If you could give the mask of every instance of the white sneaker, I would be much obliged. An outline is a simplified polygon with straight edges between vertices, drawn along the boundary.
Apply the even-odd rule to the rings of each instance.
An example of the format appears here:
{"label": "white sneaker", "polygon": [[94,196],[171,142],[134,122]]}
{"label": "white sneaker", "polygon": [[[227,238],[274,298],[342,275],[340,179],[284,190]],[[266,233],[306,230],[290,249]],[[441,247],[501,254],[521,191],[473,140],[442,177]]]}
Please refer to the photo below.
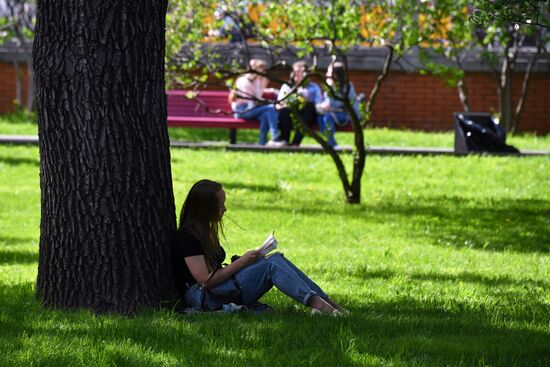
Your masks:
{"label": "white sneaker", "polygon": [[280,147],[285,146],[288,144],[284,141],[277,141],[271,140],[265,145],[273,147]]}

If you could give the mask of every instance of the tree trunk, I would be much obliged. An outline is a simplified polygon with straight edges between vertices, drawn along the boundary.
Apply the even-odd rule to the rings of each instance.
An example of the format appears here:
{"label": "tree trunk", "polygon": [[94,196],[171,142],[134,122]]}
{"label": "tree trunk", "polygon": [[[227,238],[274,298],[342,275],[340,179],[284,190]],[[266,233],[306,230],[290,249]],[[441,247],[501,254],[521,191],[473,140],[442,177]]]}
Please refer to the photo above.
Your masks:
{"label": "tree trunk", "polygon": [[542,51],[542,48],[540,44],[537,44],[537,51],[531,58],[526,69],[524,76],[520,98],[518,101],[513,118],[513,122],[510,130],[508,131],[513,135],[518,129],[527,95],[529,82],[532,70],[537,60],[539,55]]}
{"label": "tree trunk", "polygon": [[463,107],[463,111],[466,112],[470,112],[471,108],[469,103],[467,90],[464,77],[457,82],[457,87],[459,94],[459,98],[461,103]]}
{"label": "tree trunk", "polygon": [[347,203],[357,203],[359,202],[352,199],[350,202],[350,198],[354,197],[354,193],[350,185],[345,166],[340,157],[333,147],[332,147],[316,132],[302,119],[298,113],[298,110],[296,106],[291,106],[291,116],[299,125],[304,132],[315,140],[331,158],[335,164],[344,192]]}
{"label": "tree trunk", "polygon": [[22,74],[20,68],[19,61],[15,60],[14,59],[13,64],[15,72],[16,92],[15,102],[17,110],[19,111],[19,110],[23,104],[22,97],[22,84],[23,86]]}
{"label": "tree trunk", "polygon": [[72,2],[39,1],[33,57],[35,73],[40,146],[41,218],[37,294],[46,307],[91,309],[96,313],[112,312],[132,314],[144,307],[158,307],[172,292],[172,275],[169,262],[169,241],[176,225],[170,166],[169,142],[166,124],[166,100],[164,90],[164,36],[166,0],[152,0],[132,1],[81,0]]}
{"label": "tree trunk", "polygon": [[27,66],[28,86],[26,102],[26,109],[27,111],[31,111],[34,109],[35,105],[35,91],[34,74],[32,62],[32,58],[28,61]]}
{"label": "tree trunk", "polygon": [[510,58],[507,56],[508,52],[507,48],[503,60],[498,91],[499,91],[499,100],[500,120],[500,124],[504,127],[506,131],[510,131],[512,126],[513,118],[513,110],[512,87],[512,69],[510,64],[511,62]]}

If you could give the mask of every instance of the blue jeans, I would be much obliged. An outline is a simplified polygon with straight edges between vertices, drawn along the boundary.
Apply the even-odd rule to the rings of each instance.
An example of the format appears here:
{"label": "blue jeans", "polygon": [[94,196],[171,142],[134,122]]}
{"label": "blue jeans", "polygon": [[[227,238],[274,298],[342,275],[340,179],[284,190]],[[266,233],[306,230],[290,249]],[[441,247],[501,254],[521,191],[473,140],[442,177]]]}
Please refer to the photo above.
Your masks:
{"label": "blue jeans", "polygon": [[[320,127],[319,125],[320,132],[327,135],[327,141],[329,145],[333,147],[337,145],[334,137],[335,127],[335,123],[344,124],[349,118],[348,114],[344,112],[331,112],[323,114],[319,121]],[[335,116],[338,121],[333,120]]]}
{"label": "blue jeans", "polygon": [[272,141],[275,140],[279,137],[278,122],[278,112],[273,105],[260,105],[248,110],[248,105],[243,103],[236,106],[235,113],[235,117],[246,119],[257,119],[260,124],[260,129],[259,144],[264,146],[267,142],[267,132],[270,131]]}
{"label": "blue jeans", "polygon": [[[274,286],[288,296],[305,305],[306,305],[311,296],[316,295],[326,300],[328,299],[327,295],[309,278],[300,270],[280,253],[276,253],[260,259],[254,263],[249,265],[242,269],[233,276],[235,280],[241,289],[242,304],[249,305],[255,302],[266,293]],[[185,292],[185,300],[187,304],[196,309],[200,309],[200,291],[197,284],[195,284]],[[233,281],[229,279],[215,286],[214,290],[235,290],[236,286]],[[221,308],[222,304],[208,297],[206,301],[209,309],[217,309]]]}

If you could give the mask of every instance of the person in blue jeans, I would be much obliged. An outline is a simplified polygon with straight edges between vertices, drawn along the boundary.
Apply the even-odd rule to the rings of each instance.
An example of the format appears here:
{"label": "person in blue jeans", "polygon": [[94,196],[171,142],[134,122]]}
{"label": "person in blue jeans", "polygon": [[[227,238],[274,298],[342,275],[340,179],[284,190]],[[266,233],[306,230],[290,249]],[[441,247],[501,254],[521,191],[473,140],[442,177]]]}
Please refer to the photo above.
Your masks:
{"label": "person in blue jeans", "polygon": [[[257,119],[259,122],[259,145],[267,145],[278,146],[282,145],[279,138],[278,113],[273,104],[266,103],[263,97],[265,92],[273,92],[275,91],[267,87],[269,81],[266,77],[259,74],[267,72],[267,64],[264,60],[258,59],[252,59],[250,62],[250,69],[254,72],[247,73],[237,78],[235,85],[235,89],[230,93],[231,105],[235,118],[252,119]],[[268,130],[272,138],[268,143],[267,139]]]}
{"label": "person in blue jeans", "polygon": [[319,121],[320,131],[326,135],[328,144],[333,147],[338,147],[334,135],[336,125],[344,126],[350,123],[351,117],[345,109],[344,100],[348,98],[356,116],[360,118],[359,104],[354,86],[350,81],[346,82],[346,73],[343,62],[335,62],[330,64],[326,74],[327,84],[334,90],[334,96],[325,91],[324,100],[318,107],[323,113]]}
{"label": "person in blue jeans", "polygon": [[[235,116],[236,118],[251,119],[257,119],[259,123],[259,145],[281,145],[278,139],[279,135],[278,122],[278,112],[272,104],[255,106],[250,108],[247,104],[239,104],[234,107]],[[269,131],[272,137],[276,137],[268,141],[267,139]]]}
{"label": "person in blue jeans", "polygon": [[226,196],[221,183],[205,179],[199,181],[193,185],[182,207],[178,229],[172,245],[174,271],[177,286],[181,296],[190,307],[199,310],[215,310],[223,308],[223,301],[207,295],[204,304],[201,299],[201,285],[205,284],[212,292],[240,290],[240,304],[246,306],[252,305],[274,286],[291,298],[311,308],[313,313],[321,313],[338,314],[346,311],[327,296],[325,292],[282,254],[278,253],[262,257],[257,249],[248,251],[229,265],[222,266],[226,254],[218,239],[223,230],[222,219],[226,210],[225,204]]}

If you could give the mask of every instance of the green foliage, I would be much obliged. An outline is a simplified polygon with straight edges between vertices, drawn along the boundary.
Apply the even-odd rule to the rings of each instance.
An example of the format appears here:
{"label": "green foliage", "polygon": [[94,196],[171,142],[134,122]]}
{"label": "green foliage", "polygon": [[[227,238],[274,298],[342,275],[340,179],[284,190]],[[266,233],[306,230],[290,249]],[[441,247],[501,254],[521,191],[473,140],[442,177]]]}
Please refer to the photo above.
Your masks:
{"label": "green foliage", "polygon": [[8,41],[16,39],[20,45],[26,41],[31,41],[34,37],[35,11],[36,1],[32,0],[6,0],[3,4],[3,10],[0,14],[0,45]]}
{"label": "green foliage", "polygon": [[[406,0],[397,0],[390,2],[382,0],[363,1],[336,0],[328,1],[294,0],[283,0],[275,2],[250,2],[246,9],[241,9],[237,3],[229,0],[212,2],[197,0],[180,0],[169,9],[167,35],[178,33],[168,49],[168,78],[185,88],[203,88],[214,84],[232,87],[229,80],[248,72],[255,72],[248,69],[249,61],[254,57],[270,58],[271,68],[265,76],[280,86],[283,82],[272,70],[288,69],[287,61],[309,57],[314,65],[303,82],[312,79],[322,80],[323,87],[330,97],[344,102],[344,108],[351,117],[356,137],[354,141],[356,156],[351,175],[347,173],[337,153],[327,142],[327,136],[322,136],[314,132],[307,131],[325,150],[333,160],[339,173],[346,199],[350,203],[360,202],[360,178],[364,169],[365,155],[363,145],[362,128],[366,126],[381,82],[387,73],[394,54],[399,54],[418,42],[417,24],[413,15],[417,8],[417,3]],[[348,73],[347,53],[350,49],[366,45],[386,47],[387,56],[379,78],[362,112],[357,114],[347,96],[338,95],[319,69],[319,58],[342,61],[346,73]],[[237,41],[223,47],[227,37],[221,26],[227,27],[228,19],[233,35],[231,41]]]}
{"label": "green foliage", "polygon": [[520,23],[550,27],[550,1],[546,0],[476,0],[474,3],[474,11],[471,17],[474,22],[487,26],[497,23]]}
{"label": "green foliage", "polygon": [[145,366],[300,366],[313,364],[331,366],[393,366],[490,365],[541,366],[550,364],[550,283],[549,229],[548,157],[370,157],[369,162],[369,183],[364,188],[365,201],[352,208],[334,200],[341,195],[329,161],[320,155],[236,153],[216,151],[172,150],[174,188],[178,207],[194,181],[206,177],[222,181],[227,192],[227,254],[240,253],[258,244],[274,227],[279,235],[281,250],[335,298],[353,312],[347,318],[311,317],[305,308],[273,289],[264,300],[274,307],[272,314],[223,314],[181,315],[169,310],[143,312],[131,318],[112,315],[94,316],[86,311],[44,310],[34,296],[40,221],[39,160],[38,147],[0,147],[0,357],[1,366],[41,365],[101,366],[112,365]]}
{"label": "green foliage", "polygon": [[[550,38],[544,24],[548,20],[549,1],[484,0],[476,1],[474,7],[467,1],[442,0],[434,2],[427,2],[421,16],[425,24],[423,40],[420,44],[424,49],[419,53],[426,71],[443,78],[452,87],[463,81],[464,71],[463,61],[471,51],[480,54],[483,62],[491,68],[496,75],[501,72],[496,80],[495,91],[498,93],[501,121],[507,131],[514,133],[518,126],[525,100],[527,82],[522,87],[517,105],[514,106],[511,76],[515,69],[517,56],[521,53],[528,55],[529,61],[524,79],[528,80],[532,64],[541,52],[549,52],[544,48]],[[459,84],[461,100],[465,109],[469,109],[467,102],[467,89],[463,83]],[[525,48],[527,37],[531,37],[536,47]],[[439,37],[433,37],[439,33]]]}
{"label": "green foliage", "polygon": [[[444,79],[449,86],[456,86],[457,82],[463,78],[464,73],[461,67],[461,58],[465,52],[475,48],[474,29],[468,18],[468,0],[442,0],[433,2],[426,2],[419,15],[421,33],[419,45],[421,46],[419,54],[420,60],[425,68],[422,72],[429,72]],[[443,57],[452,63],[440,63],[435,59]]]}
{"label": "green foliage", "polygon": [[446,84],[450,87],[455,87],[459,81],[463,79],[465,74],[463,70],[459,68],[446,65],[433,61],[430,51],[432,50],[421,49],[419,52],[419,59],[423,64],[425,68],[420,70],[420,74],[427,74],[428,72],[438,77],[443,79]]}
{"label": "green foliage", "polygon": [[[206,80],[198,80],[197,75],[209,75],[209,81],[222,81],[246,71],[251,48],[264,50],[272,58],[272,62],[281,62],[281,52],[293,52],[298,59],[308,56],[332,55],[341,56],[352,47],[391,45],[399,53],[415,45],[419,39],[416,19],[414,15],[418,8],[417,2],[402,0],[390,2],[380,0],[374,1],[360,1],[334,0],[329,2],[305,0],[286,0],[274,2],[251,2],[244,8],[229,0],[218,1],[178,0],[170,3],[167,16],[167,46],[166,50],[168,81],[189,86],[203,85]],[[224,28],[224,16],[231,19],[240,32],[248,32],[254,35],[247,38],[245,43],[235,43],[231,49],[233,56],[219,46],[228,43],[228,35],[219,30]]]}

